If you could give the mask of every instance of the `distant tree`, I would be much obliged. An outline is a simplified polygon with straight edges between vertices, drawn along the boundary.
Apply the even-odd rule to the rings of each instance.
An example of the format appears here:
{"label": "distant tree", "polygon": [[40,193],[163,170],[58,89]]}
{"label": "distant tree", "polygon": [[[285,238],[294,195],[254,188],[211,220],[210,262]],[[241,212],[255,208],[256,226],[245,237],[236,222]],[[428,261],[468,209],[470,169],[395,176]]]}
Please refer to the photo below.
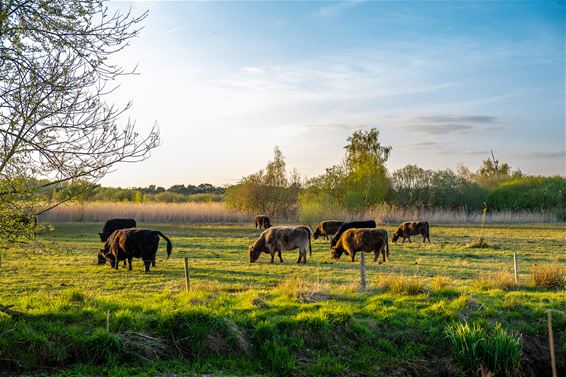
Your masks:
{"label": "distant tree", "polygon": [[261,213],[273,216],[287,216],[292,212],[297,200],[297,196],[301,186],[300,181],[296,172],[288,176],[286,169],[286,165],[283,155],[278,147],[274,148],[274,159],[268,162],[266,168],[241,179],[237,184],[227,188],[225,196],[225,201],[228,206],[246,212],[258,214]]}

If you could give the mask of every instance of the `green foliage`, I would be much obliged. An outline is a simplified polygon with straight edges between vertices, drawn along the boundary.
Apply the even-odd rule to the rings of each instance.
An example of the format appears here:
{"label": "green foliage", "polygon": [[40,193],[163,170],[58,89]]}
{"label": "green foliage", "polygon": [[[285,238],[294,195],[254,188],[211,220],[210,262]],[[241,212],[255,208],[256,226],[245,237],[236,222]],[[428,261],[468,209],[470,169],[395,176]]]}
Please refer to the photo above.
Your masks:
{"label": "green foliage", "polygon": [[524,177],[516,178],[500,184],[492,189],[488,194],[486,200],[488,207],[497,210],[561,210],[563,214],[566,207],[566,178],[556,176],[554,177]]}
{"label": "green foliage", "polygon": [[477,371],[482,367],[496,374],[510,377],[517,375],[519,370],[522,352],[521,337],[514,334],[509,333],[498,323],[493,331],[490,333],[482,326],[476,323],[470,324],[465,322],[447,326],[445,332],[452,345],[453,354],[457,360],[461,363],[468,375],[473,376],[477,375]]}
{"label": "green foliage", "polygon": [[225,196],[225,201],[228,207],[252,214],[266,214],[272,216],[288,217],[294,209],[297,202],[297,197],[301,186],[298,173],[294,171],[288,176],[286,169],[286,165],[283,155],[277,146],[274,150],[274,159],[268,163],[265,169],[243,178],[237,184],[227,188]]}

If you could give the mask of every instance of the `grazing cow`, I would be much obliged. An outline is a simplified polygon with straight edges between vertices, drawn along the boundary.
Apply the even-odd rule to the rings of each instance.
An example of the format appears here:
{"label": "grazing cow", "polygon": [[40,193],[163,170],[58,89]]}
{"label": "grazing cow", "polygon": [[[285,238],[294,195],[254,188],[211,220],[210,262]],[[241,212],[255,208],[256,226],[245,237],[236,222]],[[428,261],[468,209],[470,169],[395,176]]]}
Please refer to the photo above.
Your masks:
{"label": "grazing cow", "polygon": [[274,262],[274,256],[277,251],[281,263],[283,262],[281,252],[290,250],[299,249],[299,257],[296,263],[306,263],[307,251],[307,244],[312,257],[312,248],[310,239],[311,235],[311,231],[309,227],[305,226],[294,227],[276,226],[263,231],[261,235],[249,249],[250,261],[252,263],[256,261],[262,252],[272,255],[270,264]]}
{"label": "grazing cow", "polygon": [[343,223],[342,221],[328,220],[330,221],[323,221],[318,224],[313,234],[313,239],[317,240],[316,239],[320,236],[324,236],[324,239],[328,240],[328,235],[335,234],[336,234],[338,230]]}
{"label": "grazing cow", "polygon": [[344,222],[340,227],[334,236],[331,241],[331,248],[335,246],[343,233],[347,230],[353,228],[376,228],[376,222],[372,220],[368,220],[366,221],[358,221]]}
{"label": "grazing cow", "polygon": [[112,233],[116,230],[130,228],[136,228],[137,225],[135,219],[110,219],[105,222],[102,233],[98,233],[102,242],[106,242]]}
{"label": "grazing cow", "polygon": [[257,215],[255,219],[255,227],[258,228],[258,226],[260,230],[265,230],[271,227],[271,225],[269,217],[265,215]]}
{"label": "grazing cow", "polygon": [[167,243],[167,260],[172,252],[172,245],[170,240],[159,231],[134,228],[115,230],[105,243],[104,249],[101,250],[98,255],[99,264],[103,264],[108,260],[113,268],[118,269],[119,261],[128,259],[129,270],[132,270],[132,260],[134,257],[142,259],[146,273],[150,271],[150,262],[155,266],[155,259],[159,244],[159,237],[162,237]]}
{"label": "grazing cow", "polygon": [[355,253],[359,251],[374,252],[374,261],[377,261],[379,255],[381,252],[383,258],[383,262],[386,262],[386,256],[389,257],[388,235],[386,230],[382,229],[368,228],[352,228],[345,231],[340,238],[337,243],[332,249],[332,259],[339,259],[342,254],[350,255],[352,263],[355,259]]}
{"label": "grazing cow", "polygon": [[407,238],[411,243],[410,236],[419,234],[423,236],[423,244],[427,239],[430,244],[429,229],[429,223],[425,221],[422,222],[418,221],[413,221],[411,222],[403,222],[393,234],[392,242],[396,243],[399,237],[403,237],[403,243]]}

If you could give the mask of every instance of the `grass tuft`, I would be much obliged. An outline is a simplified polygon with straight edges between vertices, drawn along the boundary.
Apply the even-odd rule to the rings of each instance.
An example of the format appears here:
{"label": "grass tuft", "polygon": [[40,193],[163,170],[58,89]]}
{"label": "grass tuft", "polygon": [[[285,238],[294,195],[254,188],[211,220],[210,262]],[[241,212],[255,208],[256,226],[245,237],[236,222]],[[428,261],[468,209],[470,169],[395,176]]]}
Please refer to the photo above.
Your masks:
{"label": "grass tuft", "polygon": [[324,300],[329,297],[330,289],[330,285],[327,283],[319,279],[312,279],[295,277],[281,281],[274,291],[287,298],[296,300],[303,303],[312,303]]}
{"label": "grass tuft", "polygon": [[390,275],[380,277],[377,283],[378,288],[388,291],[393,294],[398,295],[417,295],[427,293],[425,286],[423,285],[418,277],[410,277],[403,275]]}
{"label": "grass tuft", "polygon": [[521,337],[512,333],[509,333],[498,324],[496,326],[493,332],[489,333],[485,328],[478,324],[465,323],[457,323],[447,326],[445,330],[445,334],[452,344],[452,350],[456,359],[462,366],[467,374],[471,376],[477,375],[477,371],[481,370],[483,376],[495,375],[508,377],[516,376],[519,370],[522,352]]}
{"label": "grass tuft", "polygon": [[513,274],[508,272],[497,272],[492,274],[486,275],[481,275],[479,279],[475,282],[475,286],[479,289],[483,290],[496,289],[508,290],[512,290],[517,288],[517,284],[515,282]]}
{"label": "grass tuft", "polygon": [[533,283],[537,287],[551,289],[561,289],[564,285],[564,272],[560,266],[556,265],[547,264],[545,265],[540,265],[532,269],[531,274]]}
{"label": "grass tuft", "polygon": [[471,242],[466,245],[467,248],[488,248],[499,249],[499,246],[490,244],[482,237],[480,237],[480,238]]}

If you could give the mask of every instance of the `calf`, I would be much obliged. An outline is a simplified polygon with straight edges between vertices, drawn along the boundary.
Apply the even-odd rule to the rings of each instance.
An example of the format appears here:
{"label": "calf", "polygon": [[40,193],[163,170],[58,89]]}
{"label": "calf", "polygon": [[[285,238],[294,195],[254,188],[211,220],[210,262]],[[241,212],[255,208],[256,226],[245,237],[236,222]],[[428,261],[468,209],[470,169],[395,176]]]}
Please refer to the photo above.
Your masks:
{"label": "calf", "polygon": [[260,230],[265,230],[271,227],[270,220],[268,216],[264,215],[257,215],[255,218],[255,227],[258,228],[258,225]]}
{"label": "calf", "polygon": [[330,221],[323,221],[318,224],[313,234],[313,239],[317,240],[316,239],[320,236],[324,236],[324,239],[328,240],[328,235],[335,234],[336,234],[338,230],[343,223],[342,221],[328,220]]}
{"label": "calf", "polygon": [[376,226],[376,222],[372,220],[369,220],[365,221],[358,221],[344,222],[340,227],[334,236],[331,241],[331,248],[335,246],[338,241],[343,233],[347,230],[353,228],[375,228]]}
{"label": "calf", "polygon": [[423,244],[427,239],[430,244],[429,229],[429,223],[425,221],[422,222],[418,221],[413,221],[411,222],[403,222],[393,234],[392,242],[396,243],[399,237],[403,237],[403,243],[407,238],[411,243],[410,236],[419,234],[423,236]]}
{"label": "calf", "polygon": [[299,249],[299,256],[297,263],[306,263],[306,258],[307,244],[312,257],[312,248],[310,239],[311,231],[307,226],[292,227],[276,226],[263,231],[261,235],[249,249],[250,261],[252,263],[256,261],[262,252],[272,255],[270,264],[274,262],[274,256],[277,251],[281,263],[283,262],[281,252],[290,250]]}
{"label": "calf", "polygon": [[339,259],[342,254],[350,255],[352,263],[355,259],[355,253],[359,251],[374,252],[374,261],[377,261],[379,254],[381,253],[383,257],[383,262],[386,262],[386,256],[389,257],[388,235],[386,230],[382,229],[360,228],[352,228],[345,231],[340,238],[337,243],[332,249],[332,259]]}
{"label": "calf", "polygon": [[103,264],[108,260],[112,267],[118,269],[119,260],[128,260],[129,270],[132,270],[132,260],[134,257],[142,259],[146,273],[150,271],[150,262],[155,266],[155,259],[159,244],[159,237],[162,237],[167,243],[167,258],[168,260],[172,250],[171,241],[159,231],[134,228],[128,228],[114,231],[106,242],[104,248],[99,252],[98,256],[99,264]]}
{"label": "calf", "polygon": [[136,228],[137,225],[135,219],[110,219],[105,222],[102,233],[98,233],[102,242],[106,242],[110,236],[115,230],[131,228]]}

